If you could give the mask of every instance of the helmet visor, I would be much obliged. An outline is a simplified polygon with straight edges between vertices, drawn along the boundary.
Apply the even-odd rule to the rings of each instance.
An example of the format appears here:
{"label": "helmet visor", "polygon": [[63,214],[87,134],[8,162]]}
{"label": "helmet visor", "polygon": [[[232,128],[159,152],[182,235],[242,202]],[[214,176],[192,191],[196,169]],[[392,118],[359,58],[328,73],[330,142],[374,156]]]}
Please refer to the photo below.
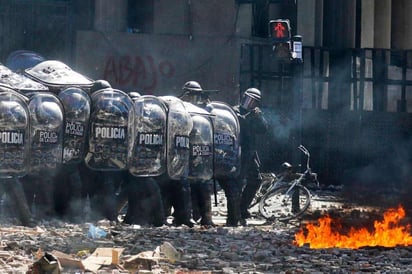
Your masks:
{"label": "helmet visor", "polygon": [[241,103],[241,107],[245,109],[250,110],[254,109],[254,108],[259,106],[259,101],[253,98],[246,94],[245,94],[242,99]]}
{"label": "helmet visor", "polygon": [[186,92],[182,97],[181,95],[181,99],[186,102],[189,102],[193,104],[201,104],[202,102],[202,97],[200,93]]}

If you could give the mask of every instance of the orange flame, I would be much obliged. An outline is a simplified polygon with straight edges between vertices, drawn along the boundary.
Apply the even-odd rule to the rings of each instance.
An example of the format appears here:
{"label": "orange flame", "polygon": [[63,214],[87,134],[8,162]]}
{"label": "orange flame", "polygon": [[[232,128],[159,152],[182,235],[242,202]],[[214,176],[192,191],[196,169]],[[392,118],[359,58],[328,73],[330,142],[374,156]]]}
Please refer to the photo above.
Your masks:
{"label": "orange flame", "polygon": [[303,228],[297,234],[296,232],[294,244],[298,246],[302,246],[308,244],[310,248],[316,249],[323,248],[330,248],[334,247],[355,249],[367,246],[376,246],[391,247],[412,245],[412,237],[409,232],[411,228],[409,224],[403,226],[399,224],[400,220],[405,216],[405,211],[401,205],[397,209],[389,209],[384,214],[383,221],[374,221],[374,230],[371,232],[364,228],[356,229],[351,227],[347,235],[340,234],[339,232],[333,231],[331,225],[333,221],[329,216],[323,217],[318,220],[319,225],[309,224],[306,225],[306,236]]}

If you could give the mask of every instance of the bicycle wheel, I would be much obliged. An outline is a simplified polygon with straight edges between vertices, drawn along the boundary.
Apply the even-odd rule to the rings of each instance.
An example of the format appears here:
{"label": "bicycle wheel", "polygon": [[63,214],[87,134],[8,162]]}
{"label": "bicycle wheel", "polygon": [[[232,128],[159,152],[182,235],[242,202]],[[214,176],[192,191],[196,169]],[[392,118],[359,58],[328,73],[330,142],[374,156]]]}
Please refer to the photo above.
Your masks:
{"label": "bicycle wheel", "polygon": [[274,182],[273,178],[272,180],[264,180],[261,184],[256,193],[252,201],[248,207],[248,209],[250,209],[258,204],[262,199],[262,198],[266,193],[269,188],[271,188],[274,183]]}
{"label": "bicycle wheel", "polygon": [[310,192],[306,187],[299,185],[290,190],[290,185],[283,185],[264,195],[261,200],[259,204],[259,211],[263,217],[270,220],[275,219],[282,221],[287,221],[291,219],[299,217],[302,213],[306,211],[310,204]]}
{"label": "bicycle wheel", "polygon": [[250,209],[254,207],[256,205],[257,205],[260,199],[260,197],[261,197],[263,196],[256,197],[258,196],[255,196],[252,201],[248,207],[248,209]]}

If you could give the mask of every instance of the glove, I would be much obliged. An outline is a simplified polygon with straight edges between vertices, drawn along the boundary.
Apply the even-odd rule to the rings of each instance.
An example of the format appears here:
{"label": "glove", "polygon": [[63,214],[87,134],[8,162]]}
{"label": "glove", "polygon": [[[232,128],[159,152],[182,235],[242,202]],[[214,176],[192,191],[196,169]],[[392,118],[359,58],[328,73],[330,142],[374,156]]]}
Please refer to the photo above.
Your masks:
{"label": "glove", "polygon": [[258,107],[256,107],[252,110],[253,114],[258,115],[260,115],[262,112],[260,108]]}

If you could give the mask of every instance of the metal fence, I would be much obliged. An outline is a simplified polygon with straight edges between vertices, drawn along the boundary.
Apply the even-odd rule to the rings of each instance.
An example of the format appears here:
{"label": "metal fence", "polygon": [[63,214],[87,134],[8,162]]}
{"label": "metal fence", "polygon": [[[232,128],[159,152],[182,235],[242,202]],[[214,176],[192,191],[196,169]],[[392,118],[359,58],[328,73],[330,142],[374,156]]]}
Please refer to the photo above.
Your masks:
{"label": "metal fence", "polygon": [[411,69],[412,51],[405,51],[381,49],[357,49],[335,50],[323,48],[304,47],[304,62],[302,66],[303,74],[297,75],[291,64],[285,64],[273,57],[270,45],[244,44],[242,48],[242,58],[240,68],[241,89],[249,85],[260,87],[264,95],[264,109],[271,126],[271,136],[261,142],[265,169],[276,169],[285,160],[300,162],[294,147],[299,143],[306,145],[312,152],[314,169],[319,172],[321,181],[327,184],[383,184],[400,187],[410,183],[412,176],[410,169],[412,145],[412,76]]}

